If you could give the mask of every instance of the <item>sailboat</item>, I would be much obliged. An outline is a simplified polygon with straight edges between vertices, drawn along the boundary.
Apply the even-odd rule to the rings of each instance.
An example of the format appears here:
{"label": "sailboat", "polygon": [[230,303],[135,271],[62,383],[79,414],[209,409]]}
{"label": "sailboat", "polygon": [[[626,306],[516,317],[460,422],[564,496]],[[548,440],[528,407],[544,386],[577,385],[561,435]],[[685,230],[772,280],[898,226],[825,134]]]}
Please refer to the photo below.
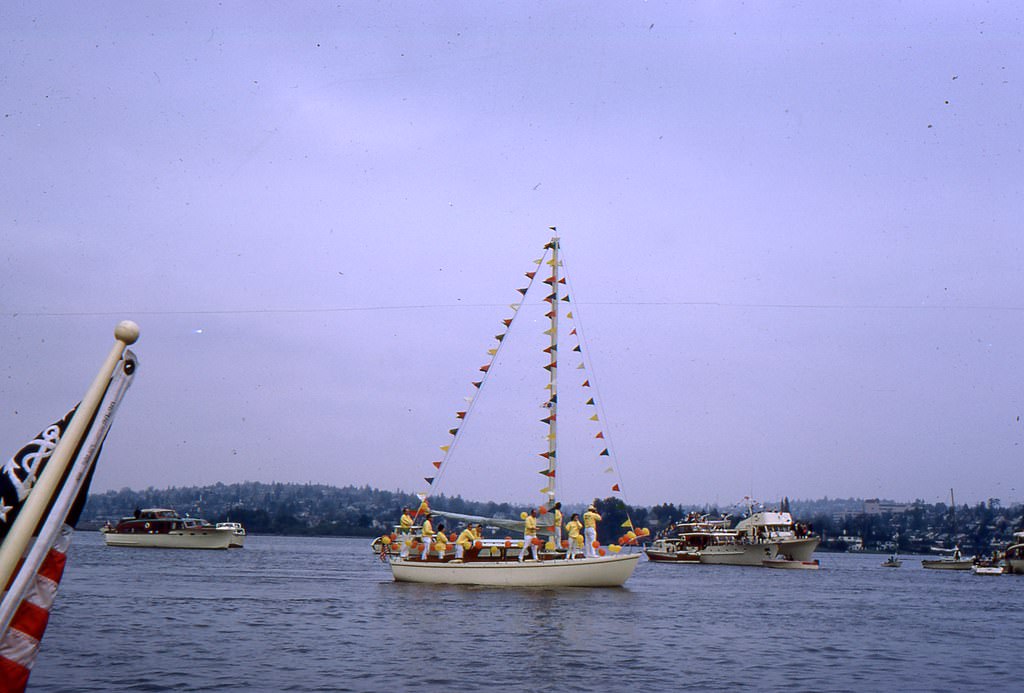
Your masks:
{"label": "sailboat", "polygon": [[[954,545],[953,549],[938,547],[932,547],[932,552],[944,554],[938,559],[922,559],[922,567],[926,569],[945,570],[960,570],[965,571],[970,570],[974,562],[974,556],[963,557],[959,545]],[[954,536],[956,534],[955,503],[952,487],[950,491],[951,505],[950,509]]]}
{"label": "sailboat", "polygon": [[[537,510],[538,543],[542,544],[534,560],[522,560],[523,539],[486,539],[479,537],[458,558],[435,550],[421,553],[418,546],[400,545],[416,541],[400,534],[381,537],[372,546],[389,565],[395,581],[440,584],[458,584],[512,587],[620,587],[632,575],[641,554],[622,552],[620,545],[610,545],[607,550],[586,550],[587,556],[577,556],[573,546],[566,551],[543,538],[543,534],[553,535],[559,455],[558,438],[558,371],[559,317],[570,296],[561,294],[566,281],[561,275],[560,239],[555,235],[545,246],[544,256],[536,262],[539,271],[525,273],[530,284],[522,290],[520,302],[512,305],[513,317],[504,321],[506,332],[496,336],[499,346],[489,351],[492,361],[480,369],[485,376],[473,384],[477,392],[466,411],[458,412],[459,425],[448,432],[453,436],[451,444],[441,447],[445,457],[434,464],[436,477],[424,477],[433,489],[436,480],[445,470],[450,451],[459,439],[475,400],[479,397],[507,333],[512,327],[546,257],[551,275],[541,280],[547,285],[550,327],[544,333],[550,336],[550,345],[543,350],[550,360],[544,367],[549,373],[546,400],[542,405],[546,415],[541,421],[547,425],[547,450],[539,455],[547,461],[546,468],[540,471],[548,483],[541,491],[544,500]],[[526,524],[526,512],[520,521],[507,518],[488,518],[458,514],[428,507],[427,493],[418,494],[422,502],[413,521],[418,521],[424,512],[456,521],[522,533]],[[577,330],[573,328],[569,335],[576,335],[577,343],[573,351],[581,352]],[[606,447],[600,454],[603,461],[610,454]],[[572,320],[572,311],[568,310],[564,316]],[[595,438],[605,438],[602,430]],[[619,492],[618,483],[611,490]],[[590,418],[598,422],[597,413]],[[586,404],[595,404],[592,397]]]}

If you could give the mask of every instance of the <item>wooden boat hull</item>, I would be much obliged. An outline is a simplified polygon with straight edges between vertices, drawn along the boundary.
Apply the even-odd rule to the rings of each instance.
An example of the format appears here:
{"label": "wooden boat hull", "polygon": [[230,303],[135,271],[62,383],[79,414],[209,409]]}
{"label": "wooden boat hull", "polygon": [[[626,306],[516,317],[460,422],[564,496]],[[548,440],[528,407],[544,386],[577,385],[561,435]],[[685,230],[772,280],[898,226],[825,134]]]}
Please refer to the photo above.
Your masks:
{"label": "wooden boat hull", "polygon": [[566,561],[562,560],[532,561],[469,562],[465,563],[443,562],[427,562],[397,558],[389,561],[395,582],[411,582],[431,584],[476,585],[506,587],[621,587],[632,574],[640,557],[640,553]]}
{"label": "wooden boat hull", "polygon": [[781,559],[766,560],[761,564],[765,567],[770,568],[796,570],[818,570],[820,567],[818,560],[801,561]]}
{"label": "wooden boat hull", "polygon": [[941,570],[948,570],[965,571],[970,570],[973,564],[973,560],[953,560],[931,559],[926,559],[922,561],[922,568],[926,569]]}
{"label": "wooden boat hull", "polygon": [[234,533],[229,530],[221,530],[213,529],[206,531],[174,531],[166,533],[126,533],[104,532],[104,539],[107,546],[122,547],[145,548],[211,549],[228,549]]}
{"label": "wooden boat hull", "polygon": [[696,565],[700,565],[700,556],[699,552],[691,551],[680,551],[676,552],[670,551],[660,551],[648,548],[645,553],[649,561],[659,563],[670,563]]}

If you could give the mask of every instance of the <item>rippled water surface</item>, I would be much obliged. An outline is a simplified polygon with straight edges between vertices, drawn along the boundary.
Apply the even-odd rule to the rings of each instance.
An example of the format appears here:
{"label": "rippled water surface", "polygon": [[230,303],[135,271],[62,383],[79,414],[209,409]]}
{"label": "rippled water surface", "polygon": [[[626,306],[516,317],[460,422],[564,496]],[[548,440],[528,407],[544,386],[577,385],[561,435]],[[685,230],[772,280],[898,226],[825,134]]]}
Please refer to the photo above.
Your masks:
{"label": "rippled water surface", "polygon": [[561,691],[768,690],[823,691],[1020,689],[1019,652],[1024,576],[980,577],[969,574],[921,570],[918,558],[906,558],[901,569],[882,569],[883,556],[819,554],[823,569],[816,572],[716,566],[665,566],[642,561],[624,589],[523,590],[396,584],[362,539],[248,537],[246,549],[221,552],[106,548],[97,532],[76,534],[60,593],[30,682],[29,691],[286,691],[525,690]]}

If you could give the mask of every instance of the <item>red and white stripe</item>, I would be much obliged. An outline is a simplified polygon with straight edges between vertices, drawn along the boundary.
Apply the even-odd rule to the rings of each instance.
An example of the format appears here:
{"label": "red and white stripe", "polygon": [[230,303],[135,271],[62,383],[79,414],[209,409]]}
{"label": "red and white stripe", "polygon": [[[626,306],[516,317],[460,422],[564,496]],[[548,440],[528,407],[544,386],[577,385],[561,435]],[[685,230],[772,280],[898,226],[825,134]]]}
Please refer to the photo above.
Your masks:
{"label": "red and white stripe", "polygon": [[7,630],[0,639],[0,693],[20,693],[24,691],[39,649],[40,642],[48,622],[50,612],[66,562],[66,555],[73,530],[65,524],[55,543],[46,556],[35,579],[31,583]]}

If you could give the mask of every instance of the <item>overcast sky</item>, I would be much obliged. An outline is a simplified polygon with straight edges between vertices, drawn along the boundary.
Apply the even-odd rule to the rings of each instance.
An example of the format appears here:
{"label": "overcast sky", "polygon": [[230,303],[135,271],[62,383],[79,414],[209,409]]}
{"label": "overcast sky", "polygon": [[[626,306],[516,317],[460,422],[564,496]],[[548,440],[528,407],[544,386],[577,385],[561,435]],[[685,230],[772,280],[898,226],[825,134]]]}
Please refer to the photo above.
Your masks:
{"label": "overcast sky", "polygon": [[[139,373],[109,436],[93,490],[257,481],[310,482],[421,491],[491,348],[528,269],[557,225],[615,467],[627,502],[641,504],[855,496],[930,501],[1024,500],[1024,248],[1024,39],[1018,2],[831,2],[243,3],[5,2],[0,10],[0,440],[4,458],[82,397],[125,317],[140,324]],[[497,365],[438,490],[471,498],[534,501],[542,484],[544,354],[510,346],[516,331],[545,326],[540,317],[517,321],[505,361]],[[568,501],[610,495],[585,406],[578,430],[572,420],[576,372],[562,368],[560,490]]]}

